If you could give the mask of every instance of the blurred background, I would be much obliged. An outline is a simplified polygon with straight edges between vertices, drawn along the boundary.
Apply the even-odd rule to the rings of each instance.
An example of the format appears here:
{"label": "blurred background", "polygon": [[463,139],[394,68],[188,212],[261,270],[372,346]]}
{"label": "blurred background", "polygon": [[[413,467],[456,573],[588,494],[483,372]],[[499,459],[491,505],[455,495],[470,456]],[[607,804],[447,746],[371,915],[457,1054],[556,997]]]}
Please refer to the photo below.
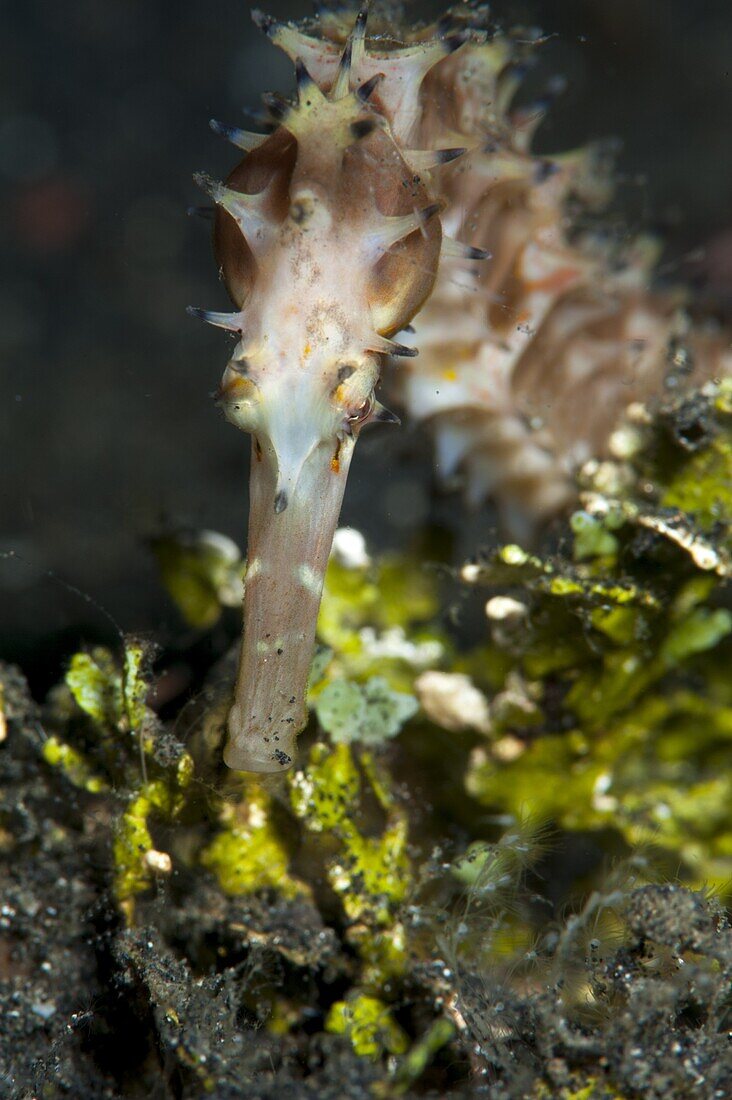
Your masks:
{"label": "blurred background", "polygon": [[[180,632],[180,622],[160,583],[146,540],[155,530],[183,524],[220,530],[245,545],[249,440],[223,421],[210,399],[226,362],[227,337],[185,316],[186,304],[227,309],[210,250],[210,224],[185,212],[201,200],[190,178],[197,168],[224,177],[237,155],[207,129],[210,116],[243,126],[242,108],[256,108],[260,92],[292,88],[291,66],[251,24],[244,0],[64,0],[27,0],[6,9],[0,43],[0,183],[3,213],[0,305],[0,656],[22,663],[39,690],[54,680],[76,641],[109,639],[115,632],[102,607],[123,630],[147,633],[164,644]],[[528,0],[493,5],[497,20],[538,25],[550,36],[524,92],[528,99],[555,73],[566,74],[570,84],[538,138],[541,151],[559,150],[608,134],[622,138],[616,206],[632,229],[658,228],[667,242],[663,272],[695,281],[703,301],[725,309],[732,298],[732,8],[728,0]],[[362,528],[375,548],[403,547],[428,523],[440,528],[454,555],[495,537],[490,510],[467,521],[457,498],[438,498],[433,492],[428,448],[418,431],[405,427],[364,434],[352,470],[342,521]],[[279,18],[298,18],[311,12],[305,4],[274,0],[270,10]],[[427,18],[441,6],[413,3],[408,20]]]}

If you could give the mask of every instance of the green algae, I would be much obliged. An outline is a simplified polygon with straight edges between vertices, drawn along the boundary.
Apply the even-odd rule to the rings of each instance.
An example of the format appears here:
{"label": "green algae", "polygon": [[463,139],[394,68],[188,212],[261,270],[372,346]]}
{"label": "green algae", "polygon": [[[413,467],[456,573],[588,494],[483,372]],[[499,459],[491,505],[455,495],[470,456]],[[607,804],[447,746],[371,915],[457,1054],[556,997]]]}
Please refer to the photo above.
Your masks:
{"label": "green algae", "polygon": [[318,638],[334,654],[329,674],[361,682],[377,676],[385,680],[394,691],[409,693],[415,673],[438,662],[452,648],[448,636],[438,624],[439,598],[436,574],[425,567],[425,562],[415,558],[391,556],[365,565],[347,566],[332,557],[327,569],[318,623]]}
{"label": "green algae", "polygon": [[[72,655],[64,683],[71,699],[89,725],[75,729],[78,744],[53,733],[43,742],[42,755],[47,764],[60,771],[73,786],[99,797],[112,790],[123,807],[115,813],[112,844],[112,876],[114,897],[127,921],[134,920],[134,898],[150,889],[162,868],[167,874],[172,866],[168,853],[156,851],[152,831],[154,822],[171,823],[177,821],[186,804],[195,769],[193,759],[174,738],[164,732],[148,703],[150,651],[134,637],[125,641],[119,660],[110,650],[102,647]],[[56,691],[48,718],[57,725],[68,715],[67,699]]]}
{"label": "green algae", "polygon": [[[113,900],[129,929],[157,917],[153,902],[167,876],[180,871],[181,893],[198,891],[217,962],[262,949],[284,969],[259,979],[243,1007],[273,1037],[294,1044],[317,1029],[374,1068],[373,1096],[410,1095],[437,1061],[443,1074],[467,1057],[511,1081],[514,1053],[494,1035],[544,1031],[572,1070],[550,1079],[531,1064],[524,1095],[621,1097],[627,1093],[580,1040],[602,1031],[623,996],[620,978],[600,974],[592,939],[619,943],[618,969],[632,942],[622,906],[644,878],[610,885],[596,861],[581,883],[563,884],[562,903],[590,885],[590,902],[553,933],[538,915],[536,880],[554,889],[546,843],[590,845],[606,853],[653,852],[654,874],[724,888],[732,872],[732,787],[728,766],[732,727],[732,622],[726,586],[730,573],[730,401],[713,387],[691,409],[704,419],[704,434],[691,432],[689,407],[682,408],[686,445],[674,427],[680,406],[671,402],[657,420],[633,430],[635,442],[622,463],[588,464],[581,476],[581,503],[550,550],[507,545],[480,554],[458,571],[463,605],[487,616],[467,639],[448,632],[437,572],[420,556],[329,563],[307,700],[313,716],[292,772],[271,781],[231,775],[221,767],[216,706],[190,721],[191,741],[185,748],[154,714],[146,649],[133,639],[119,656],[101,648],[72,657],[64,691],[50,706],[50,732],[40,750],[51,771],[110,816]],[[419,674],[434,671],[465,674],[487,702],[489,721],[441,726],[417,703]],[[244,562],[230,549],[227,579],[202,583],[196,600],[167,579],[188,621],[202,627],[215,621]],[[177,1061],[215,1092],[216,1079],[178,1038]],[[531,991],[514,1016],[500,1017],[496,1005],[517,1005],[518,989]],[[275,930],[262,931],[263,913],[284,913]],[[171,935],[178,951],[183,917]]]}
{"label": "green algae", "polygon": [[150,857],[156,852],[151,828],[156,820],[168,824],[175,823],[183,813],[193,776],[193,765],[190,755],[181,751],[176,763],[161,771],[159,778],[148,778],[147,767],[141,773],[142,782],[131,795],[127,805],[117,821],[113,845],[114,871],[114,892],[121,909],[130,922],[134,917],[134,899],[153,885],[157,871],[163,866],[169,871],[172,866],[168,853],[162,853],[162,862]]}
{"label": "green algae", "polygon": [[139,730],[149,713],[146,700],[149,689],[145,673],[145,665],[149,655],[144,645],[132,639],[125,643],[122,667],[118,668],[111,652],[103,647],[97,647],[89,653],[79,652],[72,657],[65,681],[76,703],[102,731],[111,727],[118,730]]}
{"label": "green algae", "polygon": [[378,994],[389,980],[403,975],[408,962],[408,943],[401,910],[414,885],[414,872],[408,849],[409,831],[406,815],[395,799],[387,777],[366,750],[355,755],[350,745],[339,743],[333,748],[318,742],[311,748],[307,765],[295,771],[289,781],[292,810],[307,831],[319,837],[327,880],[342,906],[346,923],[345,938],[361,959],[360,976],[362,986]]}
{"label": "green algae", "polygon": [[287,899],[309,894],[308,886],[289,874],[290,854],[287,846],[278,832],[274,820],[274,809],[271,797],[261,784],[251,777],[244,779],[244,794],[241,802],[227,802],[222,804],[219,820],[223,827],[200,853],[201,865],[213,873],[224,892],[234,896],[251,894],[259,890],[274,889]]}
{"label": "green algae", "polygon": [[[302,820],[306,829],[316,834],[329,834],[337,843],[336,852],[327,862],[327,873],[330,884],[341,899],[347,917],[353,922],[365,921],[374,932],[359,944],[364,953],[381,952],[379,929],[393,929],[395,911],[409,890],[411,867],[407,851],[407,822],[368,753],[362,753],[358,760],[349,746],[342,742],[333,748],[318,742],[311,748],[307,765],[295,771],[289,782],[291,803],[295,816]],[[364,796],[367,792],[375,797],[385,818],[383,827],[377,835],[365,835],[358,825],[357,818]]]}
{"label": "green algae", "polygon": [[444,1018],[437,1018],[420,1039],[411,1046],[399,1063],[392,1079],[385,1088],[377,1091],[377,1096],[397,1096],[404,1095],[414,1083],[419,1080],[437,1053],[456,1037],[456,1027],[451,1021]]}
{"label": "green algae", "polygon": [[98,646],[92,653],[79,652],[72,657],[65,681],[79,707],[102,729],[111,726],[116,726],[122,717],[123,707],[121,676],[117,670],[111,652]]}
{"label": "green algae", "polygon": [[408,1048],[408,1038],[396,1021],[389,1007],[377,998],[354,990],[348,1000],[338,1001],[330,1008],[326,1021],[326,1030],[334,1034],[343,1034],[348,1037],[356,1054],[360,1056],[375,1059],[385,1054],[403,1054]]}
{"label": "green algae", "polygon": [[[515,813],[525,804],[569,830],[615,828],[630,845],[651,842],[679,856],[692,880],[722,883],[730,874],[720,855],[728,848],[732,824],[728,785],[718,771],[728,744],[729,703],[711,702],[715,668],[728,666],[732,613],[718,604],[727,570],[730,499],[726,496],[732,473],[729,414],[719,412],[712,395],[699,407],[699,415],[716,416],[715,432],[702,448],[689,453],[679,445],[670,456],[668,437],[661,448],[653,426],[637,459],[644,486],[652,482],[658,503],[636,499],[632,480],[626,479],[627,496],[614,500],[597,493],[594,484],[586,495],[586,510],[572,516],[572,557],[546,561],[504,550],[462,571],[468,583],[484,586],[519,585],[529,598],[529,614],[521,640],[513,645],[513,675],[539,685],[540,736],[521,739],[521,726],[501,726],[520,737],[511,761],[501,760],[487,748],[474,754],[466,774],[467,790],[485,805]],[[689,514],[662,510],[671,506],[695,506]],[[660,422],[665,433],[674,413],[670,408]],[[561,785],[541,782],[548,775],[562,775]],[[698,681],[695,693],[683,689],[690,676]],[[682,500],[681,485],[696,489]],[[664,468],[671,468],[670,485],[664,484]],[[506,565],[519,572],[512,583]]]}
{"label": "green algae", "polygon": [[42,752],[44,760],[52,767],[59,768],[74,786],[93,794],[100,793],[108,789],[108,785],[103,778],[93,771],[82,754],[70,745],[64,743],[52,735],[44,743]]}
{"label": "green algae", "polygon": [[727,438],[717,438],[709,446],[693,456],[672,478],[662,494],[661,501],[664,506],[681,510],[692,515],[703,530],[709,530],[719,523],[729,526],[732,509],[732,480],[729,473],[732,468],[732,441]]}
{"label": "green algae", "polygon": [[612,533],[607,522],[601,520],[585,511],[577,511],[570,517],[570,526],[574,535],[573,554],[576,561],[581,561],[601,556],[614,557],[618,549],[618,541]]}
{"label": "green algae", "polygon": [[205,531],[181,531],[161,536],[151,540],[151,547],[156,558],[162,582],[186,623],[192,627],[203,630],[212,627],[220,618],[223,606],[236,606],[241,602],[246,565],[235,543],[217,532]]}
{"label": "green algae", "polygon": [[113,847],[115,872],[114,889],[117,900],[126,915],[131,918],[133,912],[132,903],[135,896],[149,887],[153,877],[151,869],[145,864],[146,857],[154,848],[150,825],[151,817],[156,814],[168,819],[173,813],[173,803],[169,788],[162,781],[154,781],[144,784],[133,796],[118,822]]}
{"label": "green algae", "polygon": [[331,680],[316,698],[314,708],[322,729],[329,734],[333,741],[358,741],[366,745],[376,745],[397,735],[405,722],[416,713],[418,706],[416,698],[409,693],[393,691],[384,677],[373,676],[362,685],[348,680]]}

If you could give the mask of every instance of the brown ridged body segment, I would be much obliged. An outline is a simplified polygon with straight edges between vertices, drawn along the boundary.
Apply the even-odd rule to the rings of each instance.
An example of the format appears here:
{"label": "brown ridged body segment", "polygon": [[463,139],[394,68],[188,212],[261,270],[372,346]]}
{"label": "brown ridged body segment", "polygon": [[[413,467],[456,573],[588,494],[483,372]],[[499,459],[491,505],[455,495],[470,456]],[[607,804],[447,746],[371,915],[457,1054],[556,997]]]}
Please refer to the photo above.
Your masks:
{"label": "brown ridged body segment", "polygon": [[[234,768],[276,772],[292,763],[296,735],[306,719],[305,688],[322,582],[354,444],[368,420],[387,419],[373,392],[389,353],[420,356],[403,362],[390,383],[408,415],[427,424],[434,438],[438,473],[449,484],[460,482],[471,505],[493,498],[509,531],[522,538],[571,501],[577,466],[607,453],[612,431],[629,403],[654,397],[681,354],[686,369],[673,378],[681,386],[732,370],[728,336],[712,324],[700,333],[688,323],[681,295],[651,288],[656,249],[646,238],[620,245],[598,231],[573,228],[572,208],[596,215],[612,192],[606,145],[548,157],[534,156],[531,143],[552,98],[533,107],[513,107],[529,42],[493,31],[486,6],[464,3],[430,27],[402,27],[386,5],[373,6],[366,35],[366,13],[327,8],[301,25],[278,23],[255,12],[257,24],[296,64],[297,100],[289,104],[271,100],[273,133],[262,137],[214,125],[247,153],[223,185],[201,178],[217,205],[214,251],[236,313],[203,316],[241,335],[221,385],[221,402],[229,419],[254,436],[243,644],[225,759]],[[415,334],[389,342],[414,319]]]}

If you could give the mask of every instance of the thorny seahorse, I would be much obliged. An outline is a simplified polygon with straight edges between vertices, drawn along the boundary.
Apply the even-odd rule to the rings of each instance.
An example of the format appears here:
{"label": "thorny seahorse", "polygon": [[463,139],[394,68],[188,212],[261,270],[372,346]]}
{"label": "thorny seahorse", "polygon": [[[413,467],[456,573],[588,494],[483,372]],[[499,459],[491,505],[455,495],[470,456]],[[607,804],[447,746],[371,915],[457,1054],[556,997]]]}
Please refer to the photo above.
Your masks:
{"label": "thorny seahorse", "polygon": [[253,11],[254,22],[295,64],[297,92],[293,102],[265,94],[267,134],[255,134],[212,122],[213,127],[246,154],[224,183],[197,177],[216,205],[214,252],[235,312],[192,311],[238,337],[218,395],[227,419],[253,436],[243,642],[224,758],[231,768],[273,773],[290,767],[306,716],[305,696],[324,575],[355,444],[364,425],[396,418],[374,396],[389,357],[408,357],[395,376],[401,407],[432,430],[441,477],[461,476],[469,502],[493,498],[514,530],[552,515],[571,499],[573,470],[590,456],[602,454],[614,425],[628,403],[652,396],[676,362],[681,382],[729,372],[732,360],[724,333],[690,328],[678,294],[650,289],[654,247],[646,238],[623,244],[571,225],[570,204],[598,208],[610,195],[609,167],[603,145],[549,157],[532,154],[532,139],[553,97],[521,110],[513,105],[532,47],[528,34],[499,32],[485,5],[459,5],[430,27],[403,26],[388,6],[347,12],[338,4],[320,6],[315,18],[290,25]]}

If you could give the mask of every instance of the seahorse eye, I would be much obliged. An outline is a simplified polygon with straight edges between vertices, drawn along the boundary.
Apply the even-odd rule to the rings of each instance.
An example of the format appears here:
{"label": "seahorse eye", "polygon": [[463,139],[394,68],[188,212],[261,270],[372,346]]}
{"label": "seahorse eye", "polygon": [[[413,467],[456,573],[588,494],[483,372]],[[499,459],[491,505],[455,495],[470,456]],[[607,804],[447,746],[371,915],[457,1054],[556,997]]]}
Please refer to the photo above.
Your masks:
{"label": "seahorse eye", "polygon": [[357,425],[364,422],[370,415],[373,410],[374,404],[374,398],[371,396],[364,401],[353,411],[346,416],[346,421],[349,426]]}

